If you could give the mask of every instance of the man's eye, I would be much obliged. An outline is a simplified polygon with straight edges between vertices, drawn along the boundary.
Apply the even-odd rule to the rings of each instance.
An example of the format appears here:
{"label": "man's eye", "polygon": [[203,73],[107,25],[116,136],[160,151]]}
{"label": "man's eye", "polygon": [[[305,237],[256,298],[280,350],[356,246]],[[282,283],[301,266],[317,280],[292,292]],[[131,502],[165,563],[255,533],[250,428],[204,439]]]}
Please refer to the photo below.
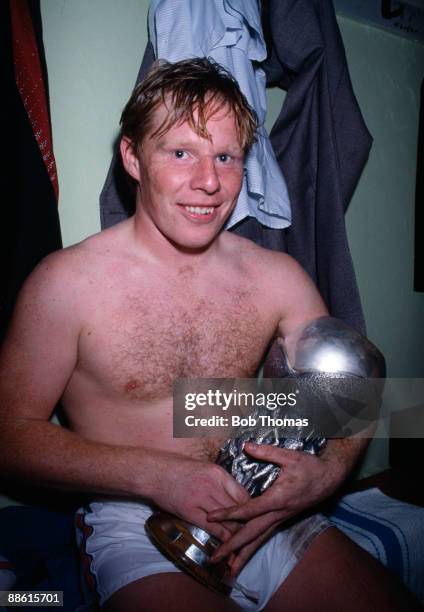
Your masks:
{"label": "man's eye", "polygon": [[231,156],[227,154],[220,154],[218,157],[219,161],[223,163],[227,163],[231,160]]}
{"label": "man's eye", "polygon": [[174,156],[178,159],[183,159],[185,157],[186,153],[185,151],[181,150],[175,150],[174,152]]}

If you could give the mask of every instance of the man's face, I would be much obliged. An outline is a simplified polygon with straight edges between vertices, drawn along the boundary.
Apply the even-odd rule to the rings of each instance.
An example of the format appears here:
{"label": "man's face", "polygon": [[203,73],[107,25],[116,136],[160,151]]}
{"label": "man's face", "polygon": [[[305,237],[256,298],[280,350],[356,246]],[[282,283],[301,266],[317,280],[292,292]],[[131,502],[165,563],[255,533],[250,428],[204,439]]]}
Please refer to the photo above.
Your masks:
{"label": "man's face", "polygon": [[[146,136],[139,151],[139,155],[133,159],[135,171],[130,171],[123,152],[124,163],[128,171],[140,184],[140,196],[136,213],[141,227],[160,240],[164,238],[181,248],[190,249],[204,248],[216,237],[234,207],[242,185],[244,155],[238,140],[234,115],[223,107],[207,121],[207,128],[212,140],[203,138],[195,133],[187,123],[174,127],[159,137]],[[163,104],[155,113],[151,134],[163,123],[167,115],[167,109]]]}

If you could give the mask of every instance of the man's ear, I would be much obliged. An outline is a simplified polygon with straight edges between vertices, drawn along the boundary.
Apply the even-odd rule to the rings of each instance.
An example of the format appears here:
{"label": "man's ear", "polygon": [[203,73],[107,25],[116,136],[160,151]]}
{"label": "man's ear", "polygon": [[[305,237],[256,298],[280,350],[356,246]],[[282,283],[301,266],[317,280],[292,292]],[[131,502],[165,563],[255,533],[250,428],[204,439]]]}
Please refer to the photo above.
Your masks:
{"label": "man's ear", "polygon": [[122,160],[123,166],[130,176],[138,182],[140,178],[139,173],[139,161],[137,156],[134,151],[132,143],[129,138],[124,136],[120,142],[120,149]]}

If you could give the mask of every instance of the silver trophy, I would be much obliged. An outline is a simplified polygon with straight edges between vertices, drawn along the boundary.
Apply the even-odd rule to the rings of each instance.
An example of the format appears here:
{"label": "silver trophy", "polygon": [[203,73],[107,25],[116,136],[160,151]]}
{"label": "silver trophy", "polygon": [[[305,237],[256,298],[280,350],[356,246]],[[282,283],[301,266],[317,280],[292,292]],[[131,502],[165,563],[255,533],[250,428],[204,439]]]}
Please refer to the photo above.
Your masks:
{"label": "silver trophy", "polygon": [[[311,321],[297,330],[284,342],[281,338],[275,342],[265,362],[264,379],[292,378],[298,381],[311,378],[315,387],[334,379],[383,379],[386,375],[384,358],[377,348],[363,336],[340,320],[330,317],[322,317]],[[216,591],[227,594],[232,590],[228,574],[228,566],[225,559],[217,563],[211,563],[210,558],[221,543],[219,539],[200,528],[184,520],[158,510],[146,521],[146,530],[159,549],[181,568],[203,584]],[[252,497],[262,494],[278,477],[280,466],[253,459],[244,453],[244,446],[248,441],[317,454],[325,448],[326,439],[311,428],[300,427],[288,437],[281,435],[281,430],[274,427],[242,428],[225,442],[216,461],[243,486]]]}

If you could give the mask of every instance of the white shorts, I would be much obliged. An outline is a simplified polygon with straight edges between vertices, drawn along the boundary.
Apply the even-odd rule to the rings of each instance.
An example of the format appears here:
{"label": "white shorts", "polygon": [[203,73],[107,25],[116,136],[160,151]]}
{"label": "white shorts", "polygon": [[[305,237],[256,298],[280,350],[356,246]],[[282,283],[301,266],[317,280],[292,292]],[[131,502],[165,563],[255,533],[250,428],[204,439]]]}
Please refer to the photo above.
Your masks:
{"label": "white shorts", "polygon": [[[153,511],[150,506],[136,502],[110,500],[93,502],[89,506],[79,509],[76,516],[77,536],[86,582],[96,592],[101,605],[119,589],[135,580],[158,573],[173,572],[181,572],[174,564],[161,554],[146,534],[144,524]],[[322,515],[317,514],[300,521],[288,528],[277,531],[263,546],[259,548],[242,570],[237,579],[230,596],[244,611],[261,611],[277,589],[295,566],[315,537],[332,524]]]}

